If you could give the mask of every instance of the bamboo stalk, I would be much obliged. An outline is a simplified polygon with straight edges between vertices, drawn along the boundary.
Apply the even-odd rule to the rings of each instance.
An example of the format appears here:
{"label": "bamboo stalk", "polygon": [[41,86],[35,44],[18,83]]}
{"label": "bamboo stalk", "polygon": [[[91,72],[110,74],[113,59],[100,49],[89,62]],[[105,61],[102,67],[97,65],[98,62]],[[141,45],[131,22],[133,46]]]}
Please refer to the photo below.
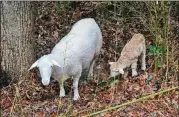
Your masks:
{"label": "bamboo stalk", "polygon": [[123,107],[124,106],[125,106],[138,102],[142,101],[146,99],[151,98],[158,95],[165,93],[170,91],[175,90],[179,88],[179,86],[178,86],[176,87],[175,87],[161,91],[156,93],[152,94],[149,95],[138,99],[127,102],[119,105],[113,106],[115,107],[110,107],[103,110],[92,113],[87,115],[81,117],[90,117],[104,112],[112,110]]}

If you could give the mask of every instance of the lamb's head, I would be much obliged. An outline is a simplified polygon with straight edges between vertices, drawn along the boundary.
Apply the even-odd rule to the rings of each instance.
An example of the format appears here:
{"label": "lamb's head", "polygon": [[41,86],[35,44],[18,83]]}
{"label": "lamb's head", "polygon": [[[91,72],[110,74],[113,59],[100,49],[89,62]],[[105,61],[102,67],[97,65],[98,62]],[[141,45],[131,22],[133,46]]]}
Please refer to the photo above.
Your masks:
{"label": "lamb's head", "polygon": [[124,74],[123,68],[121,68],[118,62],[109,62],[110,68],[110,76],[113,77],[114,77],[120,74]]}
{"label": "lamb's head", "polygon": [[42,80],[42,84],[45,85],[49,85],[50,81],[50,79],[52,72],[52,68],[54,65],[60,67],[60,66],[55,60],[50,58],[48,55],[45,55],[43,56],[34,63],[32,65],[29,70],[34,69],[32,68],[37,67],[39,69]]}

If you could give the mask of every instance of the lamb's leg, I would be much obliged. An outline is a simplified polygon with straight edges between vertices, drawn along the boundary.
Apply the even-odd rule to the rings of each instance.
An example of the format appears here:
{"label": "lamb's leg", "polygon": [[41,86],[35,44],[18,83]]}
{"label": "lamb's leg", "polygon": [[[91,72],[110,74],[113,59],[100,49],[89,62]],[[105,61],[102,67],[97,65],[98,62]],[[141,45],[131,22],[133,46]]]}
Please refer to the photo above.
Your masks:
{"label": "lamb's leg", "polygon": [[128,73],[127,69],[122,76],[123,78],[127,78],[128,74]]}
{"label": "lamb's leg", "polygon": [[146,48],[144,43],[144,46],[141,59],[141,69],[144,70],[146,69],[146,65],[145,61],[146,57]]}
{"label": "lamb's leg", "polygon": [[92,77],[93,75],[93,68],[95,63],[95,59],[93,59],[91,63],[88,75],[88,77]]}
{"label": "lamb's leg", "polygon": [[137,61],[131,64],[133,65],[131,65],[132,71],[132,76],[137,76],[138,74],[136,70],[137,68]]}

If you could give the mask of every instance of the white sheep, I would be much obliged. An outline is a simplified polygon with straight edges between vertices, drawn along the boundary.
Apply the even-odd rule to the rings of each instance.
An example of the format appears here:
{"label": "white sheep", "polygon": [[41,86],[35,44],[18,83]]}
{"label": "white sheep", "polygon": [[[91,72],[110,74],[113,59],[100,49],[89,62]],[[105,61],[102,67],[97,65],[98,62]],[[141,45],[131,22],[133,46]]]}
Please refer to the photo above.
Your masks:
{"label": "white sheep", "polygon": [[33,64],[30,68],[31,69],[35,67],[38,67],[40,74],[42,78],[42,84],[45,85],[49,85],[51,76],[57,80],[59,82],[60,86],[60,95],[61,97],[65,96],[65,92],[63,84],[64,83],[62,82],[71,77],[73,78],[74,98],[72,99],[76,100],[80,98],[78,91],[78,83],[83,69],[89,69],[89,73],[88,76],[92,76],[93,74],[93,68],[95,61],[99,54],[100,50],[102,46],[102,36],[101,31],[94,19],[90,18],[86,18],[81,20],[74,24],[70,32],[64,37],[61,40],[53,49],[50,54],[46,55],[43,56],[34,63]]}
{"label": "white sheep", "polygon": [[114,77],[120,74],[124,74],[124,77],[126,77],[128,73],[128,71],[123,72],[125,68],[131,66],[132,70],[132,76],[134,76],[138,75],[137,70],[136,72],[137,66],[137,62],[140,55],[141,57],[141,69],[144,70],[146,69],[146,64],[145,62],[146,54],[145,39],[143,35],[139,33],[138,34],[134,34],[132,38],[124,47],[121,53],[121,55],[117,62],[109,62],[110,66],[110,76],[113,77]]}

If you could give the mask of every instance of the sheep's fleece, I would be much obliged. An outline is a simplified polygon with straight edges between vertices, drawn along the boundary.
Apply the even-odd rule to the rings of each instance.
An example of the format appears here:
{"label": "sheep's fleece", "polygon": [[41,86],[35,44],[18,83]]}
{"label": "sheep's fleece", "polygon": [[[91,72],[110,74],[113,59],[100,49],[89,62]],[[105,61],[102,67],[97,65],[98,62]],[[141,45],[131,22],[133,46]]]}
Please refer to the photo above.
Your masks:
{"label": "sheep's fleece", "polygon": [[50,54],[46,55],[43,56],[34,63],[30,68],[31,69],[35,67],[39,69],[42,80],[43,85],[49,85],[51,76],[57,80],[59,82],[60,86],[60,96],[65,96],[65,91],[63,85],[63,80],[64,82],[67,78],[71,77],[73,78],[74,98],[72,99],[76,100],[79,99],[78,86],[79,79],[81,75],[83,69],[89,69],[89,73],[88,76],[92,76],[93,74],[93,66],[95,62],[95,60],[98,56],[101,48],[102,46],[102,36],[101,31],[94,19],[90,18],[86,18],[81,20],[74,24],[70,32],[64,37],[61,40],[53,49]]}

